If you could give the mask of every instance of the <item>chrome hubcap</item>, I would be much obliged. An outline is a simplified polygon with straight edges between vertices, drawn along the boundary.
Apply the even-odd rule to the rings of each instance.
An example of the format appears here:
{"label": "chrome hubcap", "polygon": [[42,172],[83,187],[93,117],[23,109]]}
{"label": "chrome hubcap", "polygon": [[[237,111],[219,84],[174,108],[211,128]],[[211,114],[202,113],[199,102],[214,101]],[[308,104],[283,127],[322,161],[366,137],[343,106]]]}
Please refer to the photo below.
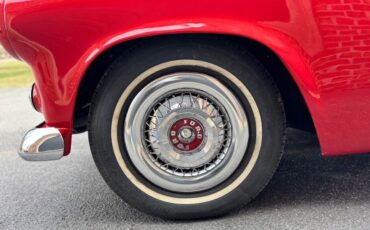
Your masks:
{"label": "chrome hubcap", "polygon": [[231,92],[216,79],[207,75],[196,73],[179,73],[162,77],[150,83],[139,92],[130,105],[125,122],[125,143],[130,157],[134,165],[141,174],[157,186],[176,192],[189,192],[202,191],[214,187],[222,182],[233,173],[241,161],[245,153],[249,136],[246,114],[239,102]]}

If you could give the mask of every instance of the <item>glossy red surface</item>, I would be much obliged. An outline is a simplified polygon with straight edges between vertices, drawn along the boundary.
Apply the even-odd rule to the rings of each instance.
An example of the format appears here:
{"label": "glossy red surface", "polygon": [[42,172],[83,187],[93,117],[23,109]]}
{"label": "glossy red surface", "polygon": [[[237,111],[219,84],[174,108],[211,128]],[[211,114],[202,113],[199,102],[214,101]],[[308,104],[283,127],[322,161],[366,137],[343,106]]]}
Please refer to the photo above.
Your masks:
{"label": "glossy red surface", "polygon": [[[30,64],[33,68],[40,95],[41,107],[47,125],[71,131],[75,101],[79,84],[86,70],[93,60],[106,49],[123,42],[142,37],[164,34],[198,33],[230,34],[255,40],[265,45],[278,55],[289,70],[300,89],[312,114],[324,155],[333,155],[364,152],[370,151],[369,131],[370,127],[370,6],[369,0],[309,0],[305,1],[289,0],[236,0],[232,2],[224,0],[213,1],[199,0],[176,1],[170,0],[107,0],[103,2],[99,0],[84,1],[80,0],[6,0],[5,6],[7,35],[12,47],[20,58]],[[69,141],[71,132],[65,132],[66,141]]]}
{"label": "glossy red surface", "polygon": [[15,57],[17,57],[17,56],[12,47],[9,40],[8,41],[7,35],[6,24],[4,18],[5,20],[4,7],[4,0],[0,0],[0,42],[4,48],[8,51],[8,53]]}

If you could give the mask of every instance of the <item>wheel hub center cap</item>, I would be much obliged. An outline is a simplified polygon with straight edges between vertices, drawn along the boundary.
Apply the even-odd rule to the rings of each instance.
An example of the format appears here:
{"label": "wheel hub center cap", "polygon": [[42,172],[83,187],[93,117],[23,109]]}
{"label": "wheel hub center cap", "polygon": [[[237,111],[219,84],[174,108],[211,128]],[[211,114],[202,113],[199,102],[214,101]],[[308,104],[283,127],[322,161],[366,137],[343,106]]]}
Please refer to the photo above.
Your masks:
{"label": "wheel hub center cap", "polygon": [[189,142],[194,136],[194,132],[192,128],[186,127],[184,128],[182,128],[180,132],[179,138],[183,141],[185,142]]}
{"label": "wheel hub center cap", "polygon": [[190,118],[185,118],[176,121],[170,128],[169,133],[169,139],[176,150],[188,152],[193,152],[197,151],[203,142],[204,136],[204,130],[200,122],[194,119]]}

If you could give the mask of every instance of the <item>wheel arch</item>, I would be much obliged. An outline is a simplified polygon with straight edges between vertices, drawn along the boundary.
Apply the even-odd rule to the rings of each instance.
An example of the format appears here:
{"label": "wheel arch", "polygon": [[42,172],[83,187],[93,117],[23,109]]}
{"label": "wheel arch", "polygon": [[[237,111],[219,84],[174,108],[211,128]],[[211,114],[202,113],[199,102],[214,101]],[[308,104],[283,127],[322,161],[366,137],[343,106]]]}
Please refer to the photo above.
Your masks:
{"label": "wheel arch", "polygon": [[73,129],[75,133],[86,131],[89,107],[94,92],[105,72],[118,56],[124,51],[129,52],[130,49],[143,43],[149,42],[154,45],[156,41],[167,39],[170,40],[179,40],[189,37],[206,41],[209,39],[218,39],[221,45],[224,41],[237,43],[241,48],[253,53],[269,72],[277,85],[281,93],[286,113],[287,121],[289,126],[315,132],[314,124],[309,108],[307,95],[315,94],[317,88],[310,78],[301,78],[297,73],[293,74],[279,56],[269,47],[255,40],[241,36],[224,34],[210,33],[182,33],[176,34],[157,35],[138,38],[126,41],[118,42],[100,53],[92,60],[84,74],[82,75],[75,101],[75,107],[73,117]]}

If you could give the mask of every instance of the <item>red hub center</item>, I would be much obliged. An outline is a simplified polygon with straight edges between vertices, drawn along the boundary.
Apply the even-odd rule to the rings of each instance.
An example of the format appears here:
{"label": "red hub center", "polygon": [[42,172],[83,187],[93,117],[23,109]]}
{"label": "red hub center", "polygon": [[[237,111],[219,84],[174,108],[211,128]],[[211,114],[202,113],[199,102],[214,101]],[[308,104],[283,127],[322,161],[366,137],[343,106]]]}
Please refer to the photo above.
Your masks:
{"label": "red hub center", "polygon": [[199,147],[202,143],[204,138],[204,130],[200,122],[194,119],[186,118],[177,121],[172,125],[169,131],[169,137],[170,141],[177,150],[184,151],[193,151]]}

